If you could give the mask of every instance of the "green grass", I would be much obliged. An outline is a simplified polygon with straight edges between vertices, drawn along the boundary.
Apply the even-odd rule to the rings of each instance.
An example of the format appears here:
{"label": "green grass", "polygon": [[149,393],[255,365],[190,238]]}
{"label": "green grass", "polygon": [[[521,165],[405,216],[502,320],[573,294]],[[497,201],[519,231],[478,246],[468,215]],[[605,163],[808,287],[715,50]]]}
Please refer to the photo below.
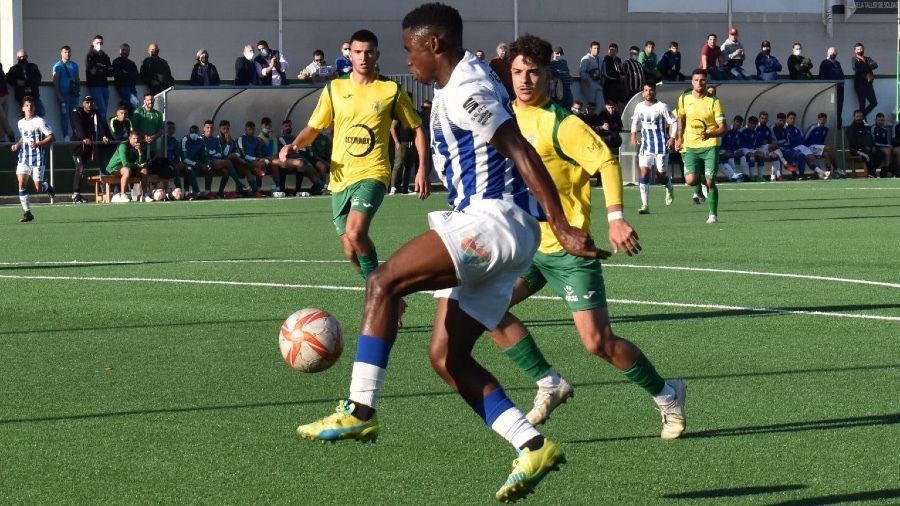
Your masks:
{"label": "green grass", "polygon": [[[491,504],[515,453],[433,374],[426,356],[434,303],[429,295],[410,295],[406,326],[394,348],[379,411],[382,428],[378,444],[317,445],[296,437],[295,426],[327,414],[347,391],[363,299],[361,278],[345,263],[278,263],[259,260],[340,260],[342,255],[329,218],[328,199],[300,199],[96,206],[37,206],[34,223],[18,224],[19,207],[0,207],[0,504],[265,504]],[[514,311],[527,322],[550,360],[576,385],[576,396],[541,430],[561,444],[570,462],[542,484],[526,504],[742,504],[895,503],[900,500],[900,268],[900,180],[723,185],[719,225],[705,225],[706,207],[693,205],[682,186],[672,207],[662,206],[663,192],[654,186],[650,216],[637,216],[637,190],[626,189],[627,213],[640,235],[645,250],[637,257],[614,256],[604,269],[615,330],[638,344],[666,377],[684,377],[689,387],[688,437],[671,443],[659,440],[659,418],[646,394],[609,366],[584,353],[563,303],[546,297],[524,302]],[[343,357],[334,368],[316,375],[298,374],[283,364],[277,346],[277,329],[287,314],[306,306],[326,308],[343,323],[348,340]],[[372,226],[382,259],[426,226],[425,212],[443,208],[445,193],[424,202],[408,197],[388,197]],[[529,409],[535,385],[485,339],[475,351],[520,406]],[[752,273],[779,273],[876,281],[880,286],[835,280],[762,276]],[[162,279],[239,282],[243,285],[164,283]],[[74,261],[141,261],[137,265],[78,265]],[[606,243],[602,208],[595,216],[595,236]],[[708,272],[648,267],[705,268],[748,272]],[[248,260],[234,264],[195,261]]]}

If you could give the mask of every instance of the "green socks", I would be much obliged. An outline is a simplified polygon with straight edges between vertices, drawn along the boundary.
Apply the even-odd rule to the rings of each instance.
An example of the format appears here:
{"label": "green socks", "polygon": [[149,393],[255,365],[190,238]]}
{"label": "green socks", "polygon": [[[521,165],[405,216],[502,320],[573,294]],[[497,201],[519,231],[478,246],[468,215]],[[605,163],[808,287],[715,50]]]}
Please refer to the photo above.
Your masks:
{"label": "green socks", "polygon": [[371,252],[367,255],[358,254],[357,256],[361,269],[361,275],[363,280],[367,280],[369,276],[378,266],[378,259],[376,250],[373,248]]}
{"label": "green socks", "polygon": [[551,368],[550,364],[546,360],[541,351],[538,347],[531,334],[527,334],[519,343],[503,351],[506,355],[535,381],[539,380],[546,376]]}
{"label": "green socks", "polygon": [[708,189],[707,203],[708,205],[710,215],[717,215],[718,201],[718,197],[719,193],[718,186],[714,186]]}
{"label": "green socks", "polygon": [[651,362],[643,355],[643,354],[642,353],[633,366],[623,373],[628,379],[642,388],[652,396],[656,396],[662,391],[665,386],[665,382],[662,377],[658,374]]}

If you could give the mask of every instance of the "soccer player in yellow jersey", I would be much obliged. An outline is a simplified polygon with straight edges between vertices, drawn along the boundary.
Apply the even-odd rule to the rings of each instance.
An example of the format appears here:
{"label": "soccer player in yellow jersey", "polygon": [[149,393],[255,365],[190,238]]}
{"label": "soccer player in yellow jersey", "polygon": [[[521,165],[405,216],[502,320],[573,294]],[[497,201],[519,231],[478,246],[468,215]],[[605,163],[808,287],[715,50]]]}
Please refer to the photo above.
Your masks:
{"label": "soccer player in yellow jersey", "polygon": [[[582,121],[550,100],[546,93],[551,57],[551,43],[534,36],[524,35],[511,44],[512,76],[516,98],[514,106],[516,120],[523,135],[535,148],[549,172],[558,191],[566,218],[571,225],[588,231],[590,227],[591,199],[590,177],[601,173],[609,223],[609,240],[614,250],[636,255],[640,249],[637,234],[623,216],[621,168],[616,158],[595,132]],[[562,297],[572,313],[576,328],[586,349],[623,372],[628,379],[645,389],[656,401],[663,420],[662,439],[673,439],[681,436],[685,427],[685,386],[682,380],[665,381],[637,346],[612,332],[600,261],[569,254],[558,241],[546,222],[541,222],[541,243],[529,269],[515,284],[512,305],[525,299],[548,283]],[[491,332],[492,337],[508,356],[538,383],[534,408],[526,415],[529,421],[536,424],[545,422],[553,409],[573,395],[573,387],[549,365],[526,328],[515,316],[507,312],[497,329]]]}
{"label": "soccer player in yellow jersey", "polygon": [[718,157],[721,138],[727,131],[724,109],[721,102],[716,96],[707,93],[707,72],[702,69],[695,69],[692,74],[692,88],[679,97],[677,105],[677,114],[679,126],[674,149],[681,151],[684,166],[685,182],[688,186],[694,186],[699,183],[701,177],[705,175],[705,184],[707,188],[707,203],[709,211],[708,223],[717,223],[718,191],[716,184],[716,176],[718,169]]}
{"label": "soccer player in yellow jersey", "polygon": [[390,181],[391,169],[388,153],[391,120],[397,118],[407,127],[415,130],[415,144],[419,159],[418,170],[415,180],[415,190],[423,200],[429,195],[426,158],[427,152],[426,137],[421,125],[421,119],[407,94],[397,83],[377,74],[376,63],[379,55],[377,37],[370,30],[359,30],[352,35],[350,44],[352,69],[351,73],[329,82],[321,93],[319,101],[307,125],[291,144],[284,145],[278,156],[283,162],[289,154],[312,144],[322,130],[334,123],[334,137],[331,158],[331,178],[328,189],[332,192],[333,220],[342,242],[345,255],[366,280],[378,265],[376,248],[368,234],[371,221],[382,202]]}

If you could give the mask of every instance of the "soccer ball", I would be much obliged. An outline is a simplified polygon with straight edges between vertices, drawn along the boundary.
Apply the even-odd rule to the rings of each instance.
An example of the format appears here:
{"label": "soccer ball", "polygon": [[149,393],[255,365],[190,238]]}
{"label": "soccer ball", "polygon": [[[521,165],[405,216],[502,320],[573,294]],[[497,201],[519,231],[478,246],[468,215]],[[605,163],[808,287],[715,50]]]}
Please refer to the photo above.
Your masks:
{"label": "soccer ball", "polygon": [[183,190],[179,188],[176,188],[171,191],[171,195],[173,200],[182,200],[184,196],[183,191]]}
{"label": "soccer ball", "polygon": [[319,372],[328,368],[336,362],[342,353],[343,345],[343,337],[341,325],[336,319],[325,311],[313,308],[305,308],[294,313],[287,318],[281,327],[279,337],[279,344],[282,355],[286,363],[295,369],[304,372]]}
{"label": "soccer ball", "polygon": [[164,190],[160,188],[155,189],[152,194],[152,199],[157,202],[161,201],[165,199],[165,190]]}

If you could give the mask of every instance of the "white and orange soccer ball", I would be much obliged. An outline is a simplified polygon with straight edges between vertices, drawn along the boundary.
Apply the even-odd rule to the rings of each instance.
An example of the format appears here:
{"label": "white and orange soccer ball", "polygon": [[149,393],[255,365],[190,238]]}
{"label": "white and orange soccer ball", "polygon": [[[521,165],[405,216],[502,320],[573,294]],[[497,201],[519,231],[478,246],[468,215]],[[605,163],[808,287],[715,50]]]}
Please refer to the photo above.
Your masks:
{"label": "white and orange soccer ball", "polygon": [[305,308],[294,313],[287,318],[281,327],[279,337],[279,344],[282,355],[286,363],[294,369],[304,372],[320,372],[332,366],[339,358],[343,349],[343,335],[341,325],[335,318],[325,311],[313,308]]}

